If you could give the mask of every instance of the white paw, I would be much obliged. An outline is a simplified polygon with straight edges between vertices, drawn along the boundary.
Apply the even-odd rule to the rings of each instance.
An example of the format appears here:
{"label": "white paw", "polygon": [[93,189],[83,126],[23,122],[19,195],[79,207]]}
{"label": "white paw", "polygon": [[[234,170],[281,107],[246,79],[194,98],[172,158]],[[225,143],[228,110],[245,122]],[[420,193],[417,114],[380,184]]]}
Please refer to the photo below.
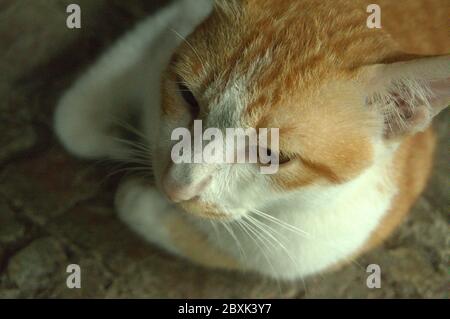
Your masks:
{"label": "white paw", "polygon": [[160,192],[153,186],[140,179],[131,179],[124,182],[119,188],[116,194],[115,203],[119,218],[133,230],[148,241],[156,244],[174,253],[177,253],[170,242],[170,237],[165,226],[166,220],[171,214],[176,213],[174,208],[168,202]]}
{"label": "white paw", "polygon": [[142,179],[134,178],[130,178],[121,183],[116,193],[115,200],[115,206],[119,215],[121,218],[131,214],[136,209],[139,202],[147,200],[145,195],[149,195],[155,191],[154,186],[145,183]]}

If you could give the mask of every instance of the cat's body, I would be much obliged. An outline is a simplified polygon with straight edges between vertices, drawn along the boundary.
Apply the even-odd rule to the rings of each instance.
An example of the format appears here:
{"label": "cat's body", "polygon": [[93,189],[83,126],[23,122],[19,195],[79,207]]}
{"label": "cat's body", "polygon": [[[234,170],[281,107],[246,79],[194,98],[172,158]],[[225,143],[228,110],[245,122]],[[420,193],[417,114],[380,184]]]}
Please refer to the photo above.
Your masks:
{"label": "cat's body", "polygon": [[[72,153],[85,158],[122,157],[128,152],[112,136],[113,117],[126,118],[131,109],[140,113],[140,128],[151,151],[155,187],[140,180],[129,180],[119,188],[116,203],[120,218],[146,239],[173,253],[207,266],[255,271],[278,278],[293,279],[320,272],[352,258],[386,238],[401,221],[424,187],[431,168],[434,140],[431,130],[426,128],[433,116],[449,102],[448,57],[433,58],[418,62],[402,52],[385,32],[366,29],[366,3],[351,1],[272,1],[268,0],[226,1],[184,42],[184,38],[208,15],[210,1],[186,0],[171,5],[147,20],[122,40],[63,96],[55,117],[55,129],[62,142]],[[212,168],[206,165],[185,164],[176,166],[170,163],[170,132],[176,127],[189,127],[192,119],[177,88],[180,78],[198,100],[200,117],[211,127],[279,127],[281,151],[289,155],[289,161],[272,177],[257,175],[255,165],[239,164]],[[409,93],[391,92],[390,84],[395,81],[418,92],[416,98]],[[411,97],[406,110],[393,100],[399,95],[404,99]],[[408,76],[422,80],[404,81]],[[174,205],[163,193],[179,204]],[[426,89],[421,88],[422,81],[426,82]],[[227,220],[218,222],[208,219]]]}

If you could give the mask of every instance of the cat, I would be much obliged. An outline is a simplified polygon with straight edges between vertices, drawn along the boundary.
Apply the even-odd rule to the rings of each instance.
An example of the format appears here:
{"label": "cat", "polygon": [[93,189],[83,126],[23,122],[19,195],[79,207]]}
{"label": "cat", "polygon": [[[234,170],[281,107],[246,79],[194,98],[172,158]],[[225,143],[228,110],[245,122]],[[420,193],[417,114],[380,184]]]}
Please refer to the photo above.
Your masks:
{"label": "cat", "polygon": [[[253,272],[281,280],[292,280],[323,272],[345,263],[382,242],[400,223],[424,188],[431,169],[435,138],[430,127],[431,120],[450,103],[450,77],[449,56],[421,56],[405,53],[385,29],[369,29],[366,25],[367,1],[261,0],[182,0],[173,2],[145,20],[123,38],[65,92],[58,103],[54,118],[54,129],[60,141],[70,153],[86,159],[108,158],[129,160],[151,168],[151,177],[128,178],[120,185],[114,202],[120,219],[143,238],[173,254],[207,267]],[[258,164],[174,164],[170,156],[172,145],[171,132],[177,128],[191,128],[194,120],[202,120],[204,127],[279,128],[279,170],[275,175],[259,174]],[[131,130],[142,138],[141,142],[125,141],[115,135],[118,127],[123,127],[130,114],[137,114],[138,126]]]}

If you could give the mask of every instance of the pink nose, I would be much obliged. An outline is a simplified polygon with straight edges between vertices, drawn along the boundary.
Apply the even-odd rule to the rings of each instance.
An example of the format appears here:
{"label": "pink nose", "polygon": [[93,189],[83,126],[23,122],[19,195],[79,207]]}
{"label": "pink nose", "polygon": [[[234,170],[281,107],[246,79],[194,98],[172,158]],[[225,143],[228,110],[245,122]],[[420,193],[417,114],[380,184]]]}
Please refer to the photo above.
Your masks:
{"label": "pink nose", "polygon": [[167,175],[163,182],[163,188],[168,198],[172,201],[178,203],[178,202],[187,201],[192,199],[200,195],[204,191],[211,181],[211,177],[209,176],[199,181],[193,183],[182,185],[178,183],[172,178]]}

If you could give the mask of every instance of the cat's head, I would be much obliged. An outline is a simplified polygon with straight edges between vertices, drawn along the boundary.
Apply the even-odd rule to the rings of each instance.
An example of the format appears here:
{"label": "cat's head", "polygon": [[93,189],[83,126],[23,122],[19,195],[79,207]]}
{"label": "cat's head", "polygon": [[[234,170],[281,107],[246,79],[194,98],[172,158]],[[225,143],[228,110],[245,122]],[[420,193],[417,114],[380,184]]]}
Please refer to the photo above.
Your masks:
{"label": "cat's head", "polygon": [[[304,8],[301,1],[282,1],[250,0],[246,1],[220,1],[209,18],[197,28],[177,50],[163,79],[160,135],[154,158],[157,182],[167,195],[188,212],[202,217],[221,218],[235,218],[255,209],[278,203],[290,197],[337,187],[355,179],[377,162],[379,157],[404,137],[427,127],[432,117],[450,103],[450,69],[448,57],[416,59],[400,54],[391,38],[381,30],[367,28],[365,8],[357,8],[344,16],[341,6],[331,6],[320,2],[313,8]],[[172,147],[178,142],[170,139],[175,128],[186,128],[192,132],[193,120],[202,120],[203,129],[214,127],[225,133],[226,128],[279,128],[278,170],[273,174],[261,174],[260,163],[237,164],[174,164],[171,158]]]}

